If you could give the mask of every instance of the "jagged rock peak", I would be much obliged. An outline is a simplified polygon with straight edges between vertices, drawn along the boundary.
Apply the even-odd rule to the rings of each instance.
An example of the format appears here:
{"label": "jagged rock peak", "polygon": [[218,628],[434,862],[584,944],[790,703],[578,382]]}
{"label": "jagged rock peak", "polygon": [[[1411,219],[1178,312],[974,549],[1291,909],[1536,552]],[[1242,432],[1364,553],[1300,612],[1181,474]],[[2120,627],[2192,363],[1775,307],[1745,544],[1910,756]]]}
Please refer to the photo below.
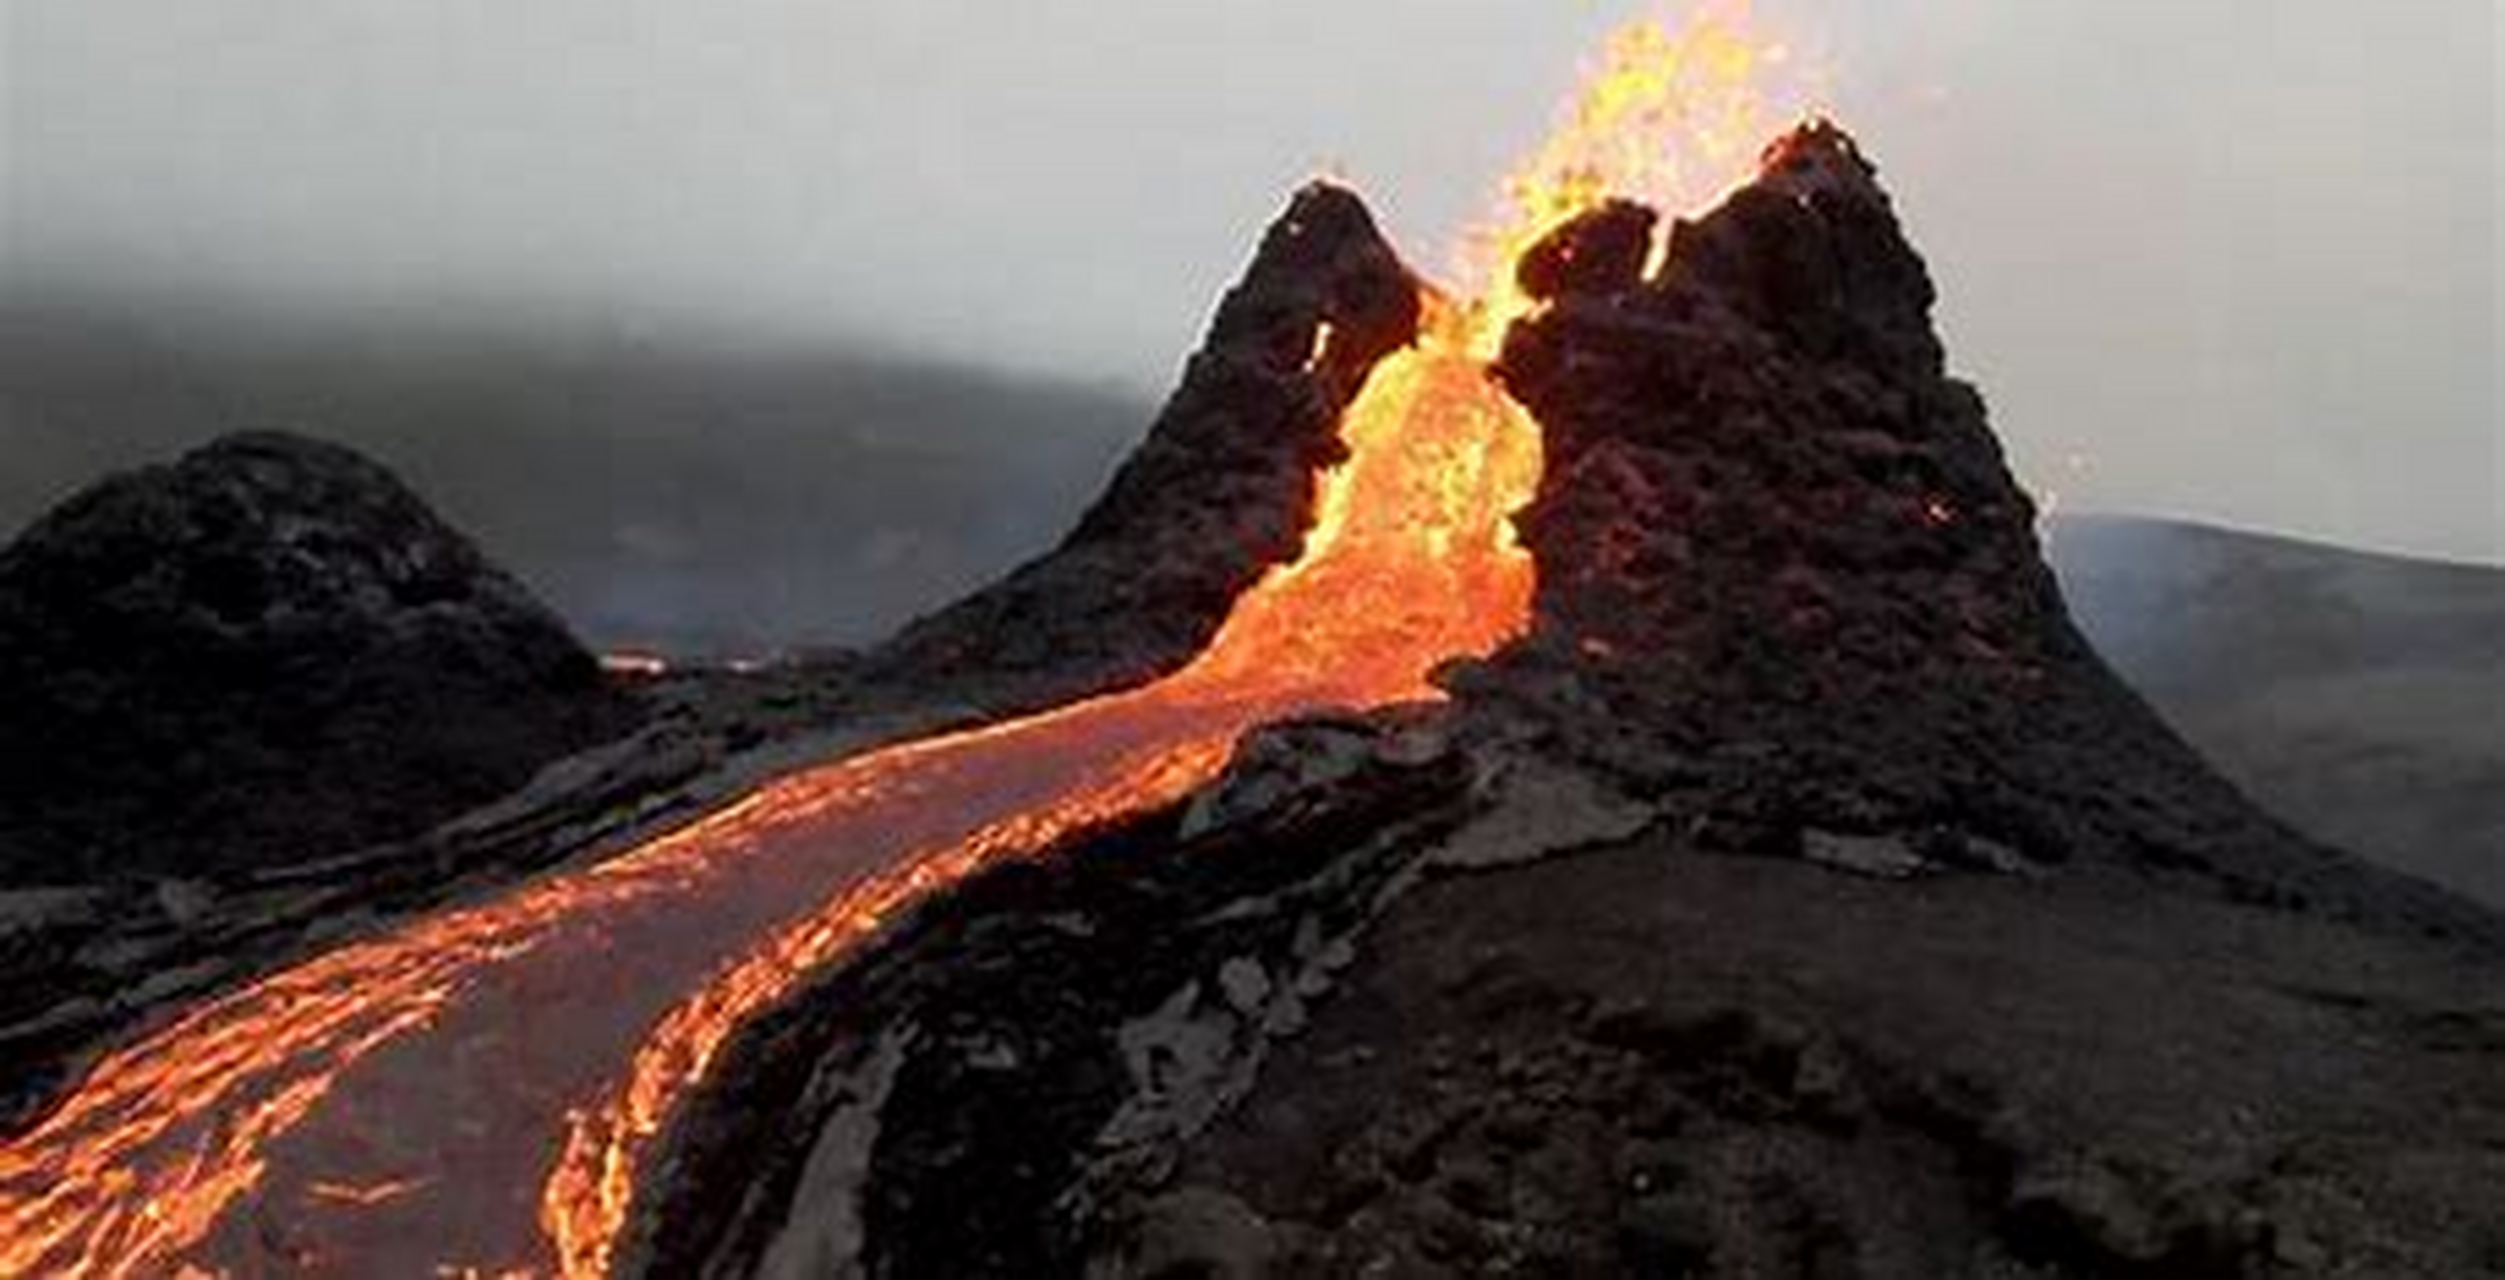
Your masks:
{"label": "jagged rock peak", "polygon": [[[1222,304],[1206,347],[1253,357],[1283,374],[1301,373],[1317,351],[1318,326],[1330,325],[1332,340],[1321,361],[1338,375],[1361,374],[1383,355],[1414,338],[1418,316],[1419,284],[1384,237],[1361,196],[1323,179],[1303,186],[1269,227],[1244,278]],[[1354,388],[1333,388],[1343,400]]]}
{"label": "jagged rock peak", "polygon": [[1616,200],[1561,228],[1527,255],[1520,276],[1527,291],[1543,300],[1604,299],[1643,290],[1681,311],[1725,309],[1785,337],[1824,349],[1861,345],[1922,372],[1935,372],[1942,355],[1928,318],[1936,292],[1919,256],[1906,241],[1873,166],[1846,132],[1829,121],[1813,120],[1776,139],[1763,153],[1759,176],[1700,219],[1676,223],[1659,279],[1641,279],[1658,214],[1645,206]]}
{"label": "jagged rock peak", "polygon": [[1825,117],[1813,117],[1772,141],[1761,155],[1758,185],[1802,199],[1819,193],[1886,205],[1888,200],[1876,181],[1878,170],[1862,153],[1857,143],[1840,125]]}
{"label": "jagged rock peak", "polygon": [[1921,258],[1907,240],[1873,166],[1850,136],[1829,121],[1809,121],[1775,141],[1764,153],[1760,177],[1706,219],[1675,228],[1661,289],[1711,295],[1802,343],[1828,349],[1866,347],[1873,360],[1922,374],[1936,374],[1944,358],[1929,316],[1937,293]]}
{"label": "jagged rock peak", "polygon": [[1643,275],[1652,212],[1614,204],[1565,227],[1527,258],[1524,282],[1550,303],[1511,331],[1496,373],[1542,425],[1547,465],[1538,494],[1518,523],[1540,570],[1531,638],[1464,680],[1465,701],[1547,727],[1570,753],[1675,801],[1710,841],[1792,854],[1829,835],[1877,835],[1986,862],[2097,860],[2208,877],[2243,895],[2411,914],[2417,891],[2371,889],[2370,877],[2269,822],[2215,775],[2104,667],[2075,630],[2035,538],[2033,506],[2006,466],[1976,391],[1949,376],[1930,318],[1934,287],[1866,159],[1841,128],[1816,121],[1777,141],[1760,178],[1696,220],[1675,225],[1662,267]]}
{"label": "jagged rock peak", "polygon": [[1549,310],[1515,328],[1498,372],[1542,423],[1550,463],[1525,533],[1542,566],[1542,624],[1602,650],[1675,655],[1700,692],[1795,701],[1823,687],[1798,676],[1851,670],[1878,679],[1948,663],[2017,663],[2076,646],[2033,537],[2033,507],[2007,471],[1972,388],[1947,378],[1929,319],[1933,288],[1857,147],[1834,125],[1813,122],[1769,147],[1764,176],[1697,221],[1677,224],[1659,274],[1641,277],[1652,211],[1614,203],[1564,228],[1527,258],[1524,282],[1552,300]]}
{"label": "jagged rock peak", "polygon": [[1222,300],[1205,341],[1148,433],[1062,545],[993,586],[914,624],[872,658],[883,680],[907,684],[943,677],[998,710],[1036,707],[1152,678],[1182,665],[1207,644],[1238,597],[1271,565],[1294,559],[1309,527],[1314,474],[1343,457],[1338,420],[1376,362],[1417,338],[1421,285],[1382,236],[1361,198],[1342,188],[1318,181],[1301,189],[1267,231],[1243,276]]}

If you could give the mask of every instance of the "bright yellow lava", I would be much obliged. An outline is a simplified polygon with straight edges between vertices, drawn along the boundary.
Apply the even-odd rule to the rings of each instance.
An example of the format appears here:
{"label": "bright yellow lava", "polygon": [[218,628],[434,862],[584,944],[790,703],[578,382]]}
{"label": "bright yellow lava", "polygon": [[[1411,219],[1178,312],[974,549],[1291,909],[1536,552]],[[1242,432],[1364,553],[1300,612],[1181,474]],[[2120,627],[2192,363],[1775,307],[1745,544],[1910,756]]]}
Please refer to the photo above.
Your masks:
{"label": "bright yellow lava", "polygon": [[[108,1056],[38,1125],[0,1147],[0,1274],[161,1275],[188,1267],[257,1272],[264,1214],[314,1215],[355,1241],[356,1223],[398,1214],[399,1235],[480,1270],[606,1275],[641,1176],[671,1114],[737,1028],[919,899],[999,859],[1029,855],[1064,835],[1182,797],[1214,776],[1245,729],[1301,710],[1433,698],[1438,665],[1498,648],[1528,624],[1535,573],[1508,520],[1533,497],[1542,466],[1537,426],[1486,374],[1507,326],[1532,308],[1513,286],[1511,264],[1542,235],[1613,194],[1691,210],[1753,172],[1754,142],[1767,134],[1758,82],[1772,54],[1746,34],[1745,9],[1726,6],[1680,29],[1640,22],[1613,37],[1555,134],[1507,184],[1506,215],[1470,240],[1470,302],[1429,297],[1419,342],[1379,363],[1341,421],[1350,459],[1320,479],[1314,525],[1298,561],[1274,570],[1239,601],[1208,650],[1181,672],[1146,687],[983,729],[911,742],[790,776],[699,822],[596,866],[524,885],[499,900],[414,921],[240,988]],[[325,1144],[363,1151],[367,1135],[326,1133],[324,1119],[363,1095],[364,1116],[393,1116],[413,1074],[384,1060],[457,1025],[489,1045],[541,1037],[482,1070],[523,1072],[526,1060],[595,1042],[568,1019],[595,1020],[624,993],[594,958],[631,935],[690,969],[658,1017],[633,1023],[623,1059],[601,1059],[604,1084],[553,1100],[527,1123],[464,1136],[493,1167],[548,1171],[521,1238],[455,1239],[468,1219],[437,1205],[472,1181],[450,1166],[299,1175],[285,1198],[275,1168]],[[476,1029],[494,985],[531,992],[542,982],[584,998]],[[831,843],[902,841],[859,874],[808,862]],[[718,955],[689,941],[706,919],[735,908],[751,913]],[[322,1257],[350,1271],[396,1271],[407,1257],[357,1254],[352,1243]],[[893,828],[962,811],[966,827],[910,839]]]}
{"label": "bright yellow lava", "polygon": [[1748,0],[1721,0],[1707,4],[1681,26],[1653,20],[1630,23],[1610,35],[1552,132],[1505,181],[1497,215],[1462,238],[1457,275],[1475,295],[1470,348],[1482,360],[1494,359],[1510,324],[1535,309],[1514,278],[1513,267],[1530,248],[1572,219],[1614,198],[1633,200],[1673,214],[1705,210],[1755,174],[1760,150],[1782,125],[1809,113],[1810,89],[1781,77],[1793,60],[1787,48],[1758,34]]}

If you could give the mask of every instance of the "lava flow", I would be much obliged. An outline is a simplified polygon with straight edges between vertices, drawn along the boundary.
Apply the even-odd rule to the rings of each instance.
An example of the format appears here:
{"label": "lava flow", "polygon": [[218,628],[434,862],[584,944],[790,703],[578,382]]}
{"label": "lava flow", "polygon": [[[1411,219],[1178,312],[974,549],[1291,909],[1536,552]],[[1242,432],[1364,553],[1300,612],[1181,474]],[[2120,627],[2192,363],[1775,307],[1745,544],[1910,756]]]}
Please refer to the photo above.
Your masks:
{"label": "lava flow", "polygon": [[1469,303],[1430,297],[1418,343],[1379,362],[1339,424],[1349,460],[1322,477],[1303,554],[1246,593],[1202,656],[1166,680],[1018,720],[895,746],[784,778],[703,820],[599,865],[534,882],[496,901],[407,923],[237,990],[105,1058],[39,1125],[0,1147],[0,1274],[124,1274],[180,1271],[605,1275],[641,1173],[673,1107],[743,1021],[872,933],[901,907],[998,859],[1032,854],[1062,835],[1183,796],[1211,779],[1245,729],[1305,710],[1435,698],[1434,668],[1502,645],[1527,625],[1535,575],[1508,522],[1533,496],[1541,469],[1537,426],[1487,377],[1486,362],[1529,302],[1511,285],[1513,259],[1562,221],[1614,194],[1690,208],[1748,174],[1754,155],[1734,140],[1762,136],[1756,73],[1765,54],[1725,12],[1675,32],[1646,23],[1614,38],[1560,131],[1512,183],[1502,225],[1470,242],[1484,283]]}

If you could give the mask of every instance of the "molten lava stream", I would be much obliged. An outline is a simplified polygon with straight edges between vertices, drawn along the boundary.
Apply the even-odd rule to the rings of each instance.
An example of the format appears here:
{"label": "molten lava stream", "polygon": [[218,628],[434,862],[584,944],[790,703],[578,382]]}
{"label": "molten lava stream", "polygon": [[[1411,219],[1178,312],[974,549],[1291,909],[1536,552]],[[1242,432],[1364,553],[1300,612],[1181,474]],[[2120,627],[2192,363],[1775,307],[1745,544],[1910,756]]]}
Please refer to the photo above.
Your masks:
{"label": "molten lava stream", "polygon": [[1165,681],[1024,719],[894,747],[789,777],[706,819],[597,866],[543,880],[494,902],[415,921],[241,988],[106,1058],[41,1124],[0,1147],[0,1275],[165,1275],[185,1268],[371,1275],[606,1271],[644,1160],[669,1113],[739,1023],[855,944],[898,908],[995,860],[1033,852],[1064,833],[1177,798],[1211,778],[1245,729],[1307,709],[1431,698],[1438,664],[1495,648],[1527,624],[1534,573],[1507,520],[1531,498],[1541,469],[1537,429],[1484,371],[1510,322],[1530,306],[1511,282],[1512,262],[1550,229],[1615,192],[1691,210],[1747,171],[1757,128],[1759,48],[1733,26],[1744,0],[1722,0],[1722,9],[1675,34],[1643,22],[1615,36],[1558,130],[1514,179],[1506,218],[1476,242],[1484,299],[1462,310],[1433,301],[1418,345],[1380,362],[1339,425],[1351,457],[1324,479],[1304,553],[1243,596],[1206,653]]}
{"label": "molten lava stream", "polygon": [[1177,798],[1212,776],[1243,729],[1299,710],[1430,697],[1429,670],[1452,655],[1487,651],[1524,624],[1532,579],[1504,518],[1525,500],[1539,470],[1535,430],[1445,338],[1382,363],[1342,423],[1352,460],[1327,478],[1305,556],[1247,593],[1210,649],[1187,670],[1148,687],[989,728],[899,746],[777,782],[728,811],[597,867],[546,881],[499,902],[421,921],[259,982],[108,1058],[45,1124],[0,1151],[0,1272],[165,1271],[175,1259],[221,1269],[425,1274],[435,1268],[602,1270],[644,1147],[667,1111],[738,1022],[857,940],[898,906],[996,859],[1035,850],[1065,832]]}

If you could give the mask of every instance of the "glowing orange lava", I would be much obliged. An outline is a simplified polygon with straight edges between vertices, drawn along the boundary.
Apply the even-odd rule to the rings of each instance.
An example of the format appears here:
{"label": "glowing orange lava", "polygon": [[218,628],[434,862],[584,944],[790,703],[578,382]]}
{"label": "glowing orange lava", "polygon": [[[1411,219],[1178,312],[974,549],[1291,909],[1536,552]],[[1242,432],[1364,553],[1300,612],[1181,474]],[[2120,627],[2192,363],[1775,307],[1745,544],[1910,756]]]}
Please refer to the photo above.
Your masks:
{"label": "glowing orange lava", "polygon": [[1787,49],[1756,34],[1749,0],[1720,0],[1707,4],[1682,26],[1639,20],[1612,33],[1551,133],[1505,181],[1499,210],[1488,223],[1464,236],[1458,257],[1458,277],[1475,291],[1471,350],[1482,359],[1494,358],[1511,323],[1534,309],[1514,277],[1513,266],[1527,250],[1566,223],[1613,198],[1631,199],[1674,214],[1709,208],[1754,175],[1761,148],[1780,123],[1808,114],[1813,104],[1807,82],[1785,83],[1776,75],[1792,61]]}
{"label": "glowing orange lava", "polygon": [[1060,837],[1182,796],[1211,779],[1245,729],[1304,710],[1433,698],[1440,664],[1497,648],[1527,625],[1535,574],[1507,519],[1533,496],[1542,465],[1536,425],[1487,377],[1487,361],[1529,303],[1512,287],[1510,262],[1560,222],[1616,193],[1689,208],[1749,174],[1761,106],[1753,80],[1768,58],[1727,7],[1677,32],[1646,22],[1616,36],[1557,133],[1509,183],[1507,215],[1472,240],[1473,302],[1429,298],[1419,343],[1378,363],[1340,423],[1350,458],[1321,478],[1303,554],[1246,593],[1202,656],[1162,682],[1014,721],[892,747],[782,778],[716,814],[597,866],[540,880],[493,902],[413,921],[244,987],[110,1055],[39,1125],[0,1147],[0,1274],[165,1274],[186,1266],[255,1273],[280,1266],[370,1272],[607,1274],[643,1169],[675,1106],[741,1024],[929,893],[1000,859],[1031,854]]}
{"label": "glowing orange lava", "polygon": [[1428,677],[1453,656],[1488,652],[1520,632],[1529,616],[1534,571],[1507,518],[1529,500],[1540,471],[1537,428],[1469,357],[1456,312],[1437,303],[1419,345],[1382,360],[1347,410],[1340,427],[1351,456],[1324,477],[1304,550],[1297,561],[1272,571],[1239,601],[1210,647],[1182,672],[1139,690],[1086,702],[992,732],[1020,735],[1035,725],[1085,725],[1091,735],[1144,718],[1171,719],[1176,727],[1145,752],[1030,811],[1015,814],[846,892],[816,914],[794,923],[671,1011],[639,1049],[629,1076],[596,1106],[571,1114],[563,1153],[542,1197],[541,1220],[567,1276],[603,1276],[636,1188],[635,1172],[674,1105],[739,1025],[874,930],[898,908],[999,858],[1038,850],[1060,836],[1180,798],[1215,776],[1242,730],[1299,710],[1334,705],[1370,706],[1440,696]]}

